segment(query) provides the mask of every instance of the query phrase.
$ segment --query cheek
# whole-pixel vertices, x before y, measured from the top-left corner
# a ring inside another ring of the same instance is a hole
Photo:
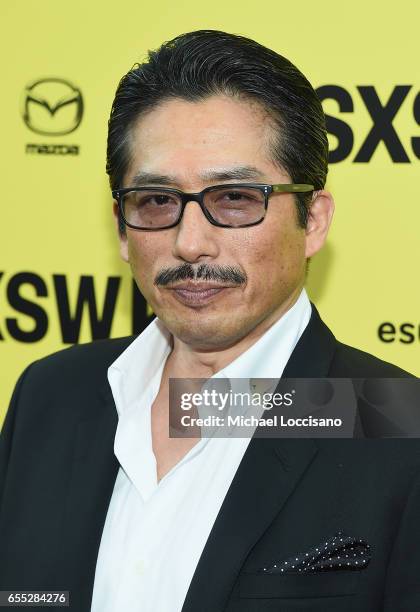
[[[249,277],[250,290],[258,288],[258,292],[275,293],[283,287],[288,286],[300,278],[305,267],[305,259],[304,252],[305,244],[303,231],[296,228],[277,228],[277,232],[273,227],[273,231],[262,233],[249,238],[246,244],[246,248],[243,252],[247,254],[244,266]]]
[[[132,235],[128,236],[128,255],[129,261],[133,274],[142,287],[143,286],[148,283],[153,283],[154,273],[153,263],[156,261],[157,255],[157,248],[156,241],[152,241],[151,234],[137,234],[134,236]]]

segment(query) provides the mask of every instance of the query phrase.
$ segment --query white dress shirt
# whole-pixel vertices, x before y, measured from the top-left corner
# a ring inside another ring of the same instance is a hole
[[[109,368],[108,376],[119,418],[114,448],[120,466],[107,514],[97,561],[91,612],[180,612],[198,562],[226,494],[251,438],[203,438],[158,482],[151,432],[151,406],[159,390],[163,368],[172,346],[170,334],[158,319],[154,319]],[[254,344],[215,376],[219,378],[280,378],[287,362],[311,315],[311,305],[304,289],[295,304]]]

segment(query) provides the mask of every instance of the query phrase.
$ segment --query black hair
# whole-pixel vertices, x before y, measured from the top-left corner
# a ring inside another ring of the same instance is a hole
[[[132,127],[139,117],[165,100],[177,98],[193,101],[203,100],[212,95],[222,94],[245,99],[259,103],[272,120],[275,130],[271,145],[271,158],[284,169],[295,183],[310,183],[318,190],[324,188],[328,167],[328,143],[323,109],[314,89],[306,78],[288,59],[248,38],[214,30],[200,30],[183,34],[165,43],[155,51],[150,51],[146,61],[136,65],[120,80],[112,107],[109,122],[106,169],[112,190],[120,188],[130,162],[130,135]],[[295,194],[299,224],[305,228],[312,194]]]

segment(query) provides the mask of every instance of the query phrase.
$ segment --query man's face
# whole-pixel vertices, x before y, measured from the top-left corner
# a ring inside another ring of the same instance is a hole
[[[202,350],[216,350],[229,347],[250,334],[259,334],[285,312],[295,300],[304,282],[306,260],[305,255],[305,230],[298,226],[296,206],[292,194],[271,194],[266,216],[261,224],[246,228],[222,228],[210,224],[196,202],[187,203],[181,222],[175,227],[158,231],[144,231],[127,228],[126,236],[121,236],[121,255],[129,263],[140,290],[158,317],[177,338],[194,348]],[[256,105],[222,96],[214,96],[199,102],[190,102],[178,99],[164,102],[139,120],[132,133],[132,158],[123,186],[128,187],[140,184],[171,187],[187,192],[198,192],[208,186],[226,183],[254,182],[271,184],[291,182],[289,175],[270,160],[269,146],[272,129],[266,116]],[[194,275],[203,264],[220,280],[188,279],[162,284],[155,284],[159,274],[166,270],[173,274],[186,264],[191,264]],[[204,283],[208,287],[217,287],[221,290],[203,291]],[[226,275],[226,267],[233,269],[236,275]]]

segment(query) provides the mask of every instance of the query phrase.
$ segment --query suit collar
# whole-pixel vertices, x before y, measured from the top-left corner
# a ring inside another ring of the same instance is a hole
[[[312,312],[310,320],[305,330],[301,336],[289,360],[283,373],[283,378],[313,378],[326,377],[329,372],[331,364],[336,348],[337,341],[332,333],[322,320],[315,306],[311,302]]]

